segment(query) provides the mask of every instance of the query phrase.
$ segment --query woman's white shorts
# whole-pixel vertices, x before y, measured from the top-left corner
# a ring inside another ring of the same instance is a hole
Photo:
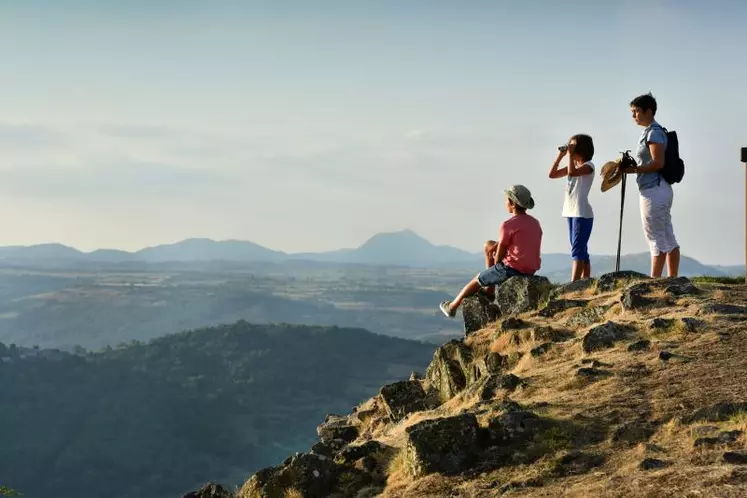
[[[656,257],[662,253],[667,253],[679,247],[674,232],[671,219],[671,211],[673,200],[673,191],[671,185],[662,178],[659,185],[640,192],[640,203],[641,215],[644,233],[649,244],[651,254]]]

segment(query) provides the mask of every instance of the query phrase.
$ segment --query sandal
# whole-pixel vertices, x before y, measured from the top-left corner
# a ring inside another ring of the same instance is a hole
[[[444,301],[442,302],[441,302],[439,307],[443,314],[448,318],[454,318],[456,314],[456,311],[452,312],[450,310],[451,301]]]

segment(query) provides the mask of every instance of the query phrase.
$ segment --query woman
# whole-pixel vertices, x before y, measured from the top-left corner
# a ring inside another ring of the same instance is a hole
[[[643,128],[635,155],[638,166],[627,169],[625,173],[636,173],[640,197],[640,207],[644,233],[649,244],[651,255],[651,277],[657,278],[661,276],[666,261],[669,277],[677,277],[680,260],[680,249],[674,233],[671,218],[671,211],[673,200],[673,191],[671,185],[661,177],[660,171],[663,167],[667,140],[666,132],[654,119],[657,109],[657,103],[651,93],[637,97],[631,101],[630,106],[634,121]]]
[[[592,137],[582,134],[572,136],[566,147],[561,147],[549,173],[551,179],[567,177],[562,215],[568,219],[569,237],[571,246],[572,270],[572,281],[591,277],[591,267],[588,244],[593,224],[593,210],[588,200],[588,196],[593,182],[595,170],[594,165],[591,160],[594,154],[594,147]],[[560,168],[560,162],[567,153],[569,158],[567,167]]]

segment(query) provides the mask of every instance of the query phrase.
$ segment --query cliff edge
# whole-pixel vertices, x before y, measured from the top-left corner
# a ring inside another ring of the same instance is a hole
[[[694,496],[727,497],[747,494],[747,286],[681,279],[653,279],[631,272],[620,272],[551,289],[542,282],[511,279],[499,290],[496,303],[472,296],[463,307],[466,337],[439,346],[427,371],[382,387],[377,395],[357,406],[347,415],[329,415],[318,428],[319,441],[307,452],[291,456],[280,465],[257,471],[235,494],[212,484],[187,496],[228,498],[417,497],[572,496],[640,497]]]

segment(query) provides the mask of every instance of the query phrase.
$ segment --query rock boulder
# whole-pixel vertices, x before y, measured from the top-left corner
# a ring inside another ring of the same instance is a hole
[[[481,294],[468,297],[464,300],[461,307],[464,324],[465,336],[484,328],[490,323],[495,322],[501,315],[499,307]]]
[[[183,496],[183,498],[235,498],[234,494],[228,491],[220,485],[211,482],[206,484],[197,491],[191,492]]]
[[[536,309],[548,300],[550,291],[552,286],[550,282],[546,277],[534,276],[519,276],[510,278],[496,289],[496,303],[500,311],[504,315],[519,314]]]
[[[583,349],[586,353],[590,353],[594,351],[613,347],[616,342],[625,338],[628,333],[628,328],[622,325],[609,321],[606,323],[593,328],[583,337],[582,344]]]
[[[416,380],[409,380],[407,381],[401,381],[383,386],[379,392],[385,408],[391,420],[396,422],[402,419],[412,412],[425,410],[427,406],[426,401],[426,394],[420,381]]]
[[[476,459],[478,451],[478,425],[475,415],[470,413],[461,415],[424,421],[405,429],[407,439],[404,451],[405,464],[409,475],[416,477],[435,472],[446,474],[454,474],[469,467]]]

